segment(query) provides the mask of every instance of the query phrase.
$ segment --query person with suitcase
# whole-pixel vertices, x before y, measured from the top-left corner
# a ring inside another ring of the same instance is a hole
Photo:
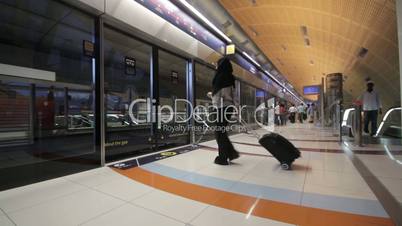
[[[217,112],[217,117],[215,131],[215,137],[218,144],[219,155],[215,158],[214,163],[221,165],[228,165],[230,160],[231,161],[239,157],[239,153],[235,149],[229,139],[227,134],[228,124],[234,110],[234,106],[239,106],[239,102],[236,95],[235,90],[235,79],[233,75],[233,69],[229,59],[226,57],[222,57],[218,62],[217,71],[213,79],[212,86],[213,86],[212,99],[212,103],[214,107]]]

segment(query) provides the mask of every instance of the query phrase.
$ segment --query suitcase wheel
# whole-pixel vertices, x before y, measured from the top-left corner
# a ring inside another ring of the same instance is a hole
[[[290,164],[284,163],[282,163],[281,166],[282,169],[285,170],[290,170]]]

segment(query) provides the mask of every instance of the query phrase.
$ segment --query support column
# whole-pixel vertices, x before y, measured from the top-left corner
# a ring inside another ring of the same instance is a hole
[[[186,92],[187,100],[192,104],[190,105],[194,108],[196,104],[195,97],[195,87],[196,89],[195,82],[195,61],[193,60],[189,60],[191,61],[188,61],[186,70],[187,72],[187,77]],[[191,117],[187,124],[188,128],[191,128],[190,131],[188,143],[195,144],[194,120],[192,116],[192,109],[188,105],[187,108],[187,117]]]
[[[150,89],[151,109],[150,109],[152,117],[151,116],[151,121],[155,120],[152,124],[151,132],[151,136],[149,140],[153,145],[152,146],[153,150],[156,151],[158,147],[158,142],[160,134],[160,132],[158,126],[159,116],[156,107],[154,112],[152,106],[156,106],[155,107],[159,106],[159,55],[159,51],[157,47],[153,46],[152,49],[151,60],[150,58],[151,66],[151,74]]]
[[[400,82],[400,95],[401,107],[402,105],[402,66],[401,68],[402,62],[402,0],[397,0],[396,3],[397,24],[399,51],[399,64]],[[401,120],[402,118],[402,113],[401,115]]]
[[[105,158],[105,117],[104,94],[104,58],[103,43],[104,33],[103,26],[104,26],[102,17],[98,17],[96,23],[95,30],[95,48],[96,52],[95,63],[95,73],[93,79],[94,87],[93,94],[94,103],[95,135],[94,139],[95,141],[95,152],[100,154],[100,162],[101,166],[104,166],[106,161]]]

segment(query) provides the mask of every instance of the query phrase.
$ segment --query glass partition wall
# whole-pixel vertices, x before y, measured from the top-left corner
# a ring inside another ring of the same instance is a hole
[[[195,123],[194,132],[195,138],[195,142],[198,143],[203,141],[210,140],[214,139],[214,134],[211,128],[213,127],[213,123],[209,122],[207,118],[211,112],[207,109],[213,104],[211,98],[207,96],[207,93],[212,91],[212,81],[214,77],[216,71],[212,68],[206,65],[199,63],[195,63],[195,106],[204,106],[202,107],[198,107],[194,113],[198,119]]]
[[[45,0],[32,1],[22,0],[20,1],[0,1],[0,167],[0,190],[6,189],[97,167],[104,163],[191,143],[188,118],[189,112],[186,100],[194,99],[195,105],[210,106],[212,101],[206,95],[211,89],[215,69],[209,65],[190,60],[139,38],[120,28],[118,24],[111,25],[61,1]],[[255,88],[236,80],[237,94],[242,96],[242,104],[248,106],[244,113],[248,122],[252,122],[255,105]],[[195,141],[209,140],[214,138],[212,130],[206,133],[202,130],[195,130]],[[212,123],[200,121],[193,124],[199,128],[212,127]],[[195,113],[202,118],[208,117],[209,111]]]
[[[95,20],[89,15],[56,1],[40,0],[36,1],[9,1],[0,3],[0,151],[0,190],[26,184],[91,168],[100,165],[100,154],[95,152],[94,143],[94,125],[91,117],[94,108],[93,99],[93,91],[94,61],[92,57],[84,54],[82,46],[83,40],[93,42],[95,38]]]
[[[241,82],[240,87],[240,104],[242,107],[242,117],[250,126],[254,124],[255,122],[254,114],[256,107],[256,88],[244,82]]]
[[[147,120],[148,110],[146,102],[150,95],[150,65],[152,47],[128,35],[126,35],[109,27],[105,27],[104,32],[104,71],[105,81],[104,85],[105,119],[106,128],[105,141],[105,152],[106,160],[110,161],[151,151],[152,144],[151,139],[151,122]],[[136,100],[142,100],[137,103],[130,108],[131,103]],[[130,112],[135,119],[130,118]]]
[[[186,93],[187,75],[187,65],[188,61],[185,59],[165,51],[159,50],[158,55],[159,75],[158,79],[159,91],[159,104],[161,109],[158,113],[158,126],[157,124],[158,132],[155,138],[159,147],[168,147],[189,144],[189,131],[187,128],[188,119],[187,112],[187,97]]]

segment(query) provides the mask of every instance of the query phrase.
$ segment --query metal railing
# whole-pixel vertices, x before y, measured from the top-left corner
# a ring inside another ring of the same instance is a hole
[[[342,111],[343,107],[342,105],[342,101],[338,99],[333,102],[327,106],[324,110],[324,116],[320,116],[323,117],[324,125],[324,127],[327,127],[332,128],[334,135],[339,135],[340,141],[342,141]]]
[[[377,137],[382,136],[386,136],[398,138],[401,138],[401,112],[402,108],[400,107],[396,107],[388,110],[385,114],[376,132],[375,136]]]

